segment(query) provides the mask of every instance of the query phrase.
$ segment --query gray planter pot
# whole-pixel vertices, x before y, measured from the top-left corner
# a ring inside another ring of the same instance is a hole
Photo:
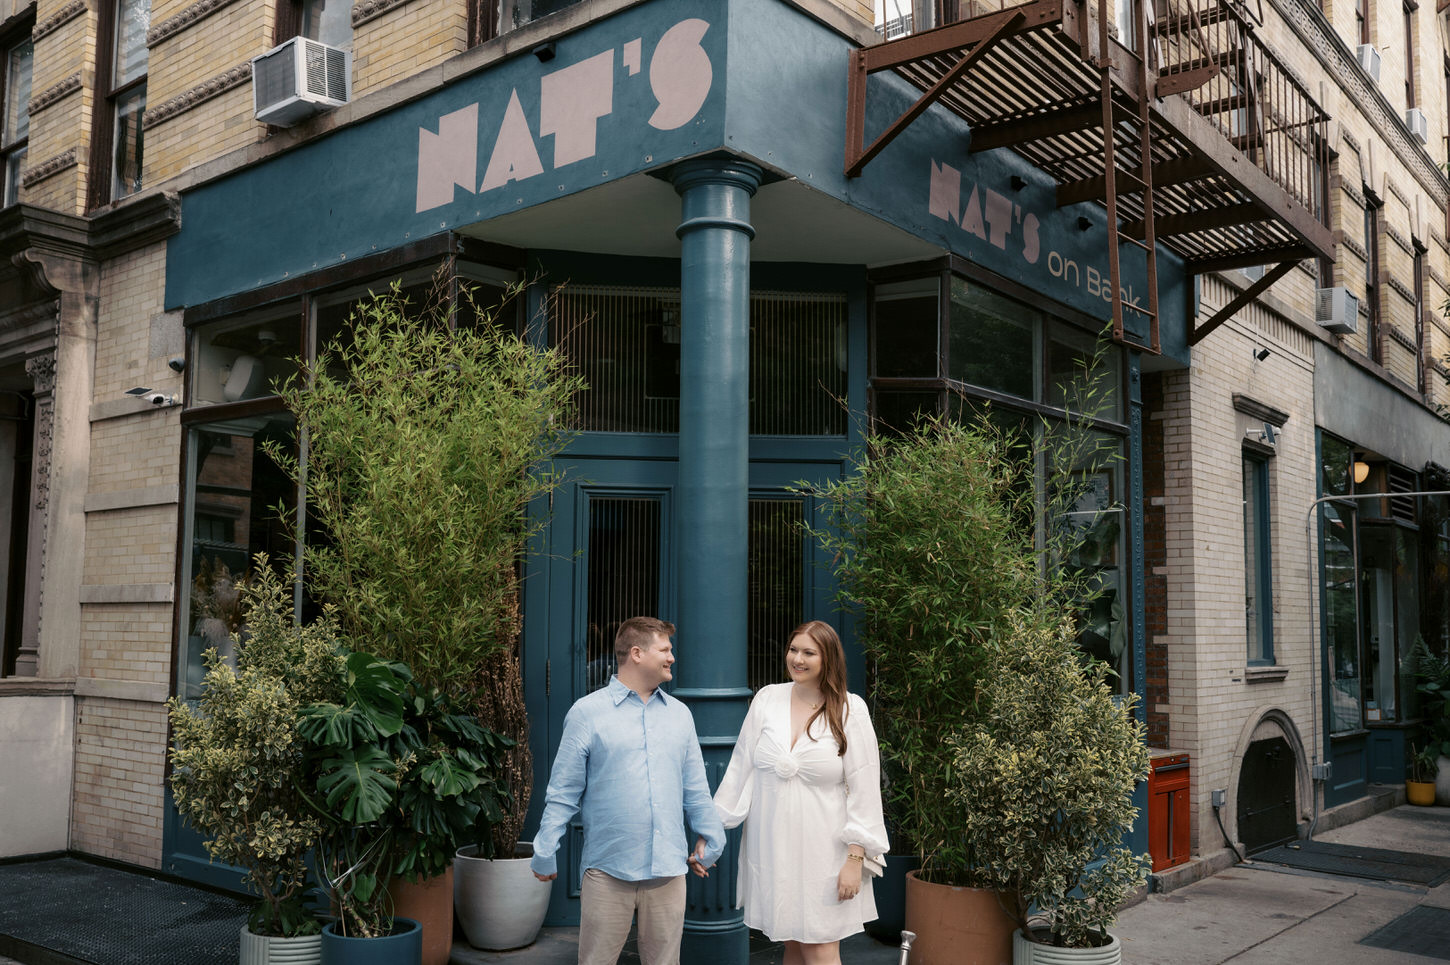
[[[1051,945],[1028,941],[1020,930],[1013,933],[1013,965],[1122,965],[1122,945],[1115,935],[1108,944],[1097,948],[1061,948]]]
[[[553,882],[541,882],[532,874],[529,857],[488,860],[476,857],[476,845],[457,850],[454,865],[455,915],[469,944],[475,948],[497,951],[519,948],[530,944],[536,939],[547,912]]]
[[[1436,804],[1440,806],[1450,806],[1450,756],[1440,755],[1437,760],[1438,767],[1435,781],[1436,791]]]
[[[321,958],[321,935],[286,938],[254,935],[243,925],[240,938],[239,965],[319,965]]]

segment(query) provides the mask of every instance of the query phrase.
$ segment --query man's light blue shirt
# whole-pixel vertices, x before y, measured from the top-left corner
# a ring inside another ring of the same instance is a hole
[[[619,880],[638,881],[686,874],[691,842],[684,823],[687,816],[692,830],[706,840],[705,867],[714,864],[724,849],[724,828],[711,799],[692,714],[684,704],[657,688],[647,703],[613,676],[607,686],[575,702],[567,714],[560,745],[552,767],[540,829],[534,841],[533,870],[542,876],[557,873],[556,853],[571,817],[579,811],[584,825],[580,869],[595,868]]]

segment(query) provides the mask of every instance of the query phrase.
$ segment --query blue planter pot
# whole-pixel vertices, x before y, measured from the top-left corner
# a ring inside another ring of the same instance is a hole
[[[414,919],[394,918],[394,933],[387,936],[375,938],[345,937],[335,932],[335,922],[324,927],[322,935],[321,965],[420,965],[422,953],[422,928]]]

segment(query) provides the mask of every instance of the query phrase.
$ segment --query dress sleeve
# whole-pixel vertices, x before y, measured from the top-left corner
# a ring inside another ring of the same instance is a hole
[[[754,757],[756,745],[759,740],[763,710],[759,707],[767,692],[763,690],[752,700],[735,745],[727,770],[714,796],[715,807],[726,829],[737,827],[747,818],[751,807],[755,785]]]
[[[846,727],[847,746],[843,763],[847,788],[846,801],[846,821],[841,833],[841,841],[846,844],[858,844],[864,847],[866,856],[879,863],[883,861],[889,846],[881,802],[879,748],[865,702],[856,695],[851,695],[848,702],[849,711]]]

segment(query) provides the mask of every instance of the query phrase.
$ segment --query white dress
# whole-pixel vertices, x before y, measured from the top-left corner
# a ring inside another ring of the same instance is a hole
[[[752,701],[726,773],[713,799],[726,829],[744,824],[737,887],[737,907],[743,908],[745,925],[763,932],[774,941],[833,942],[863,930],[863,923],[877,918],[869,872],[863,870],[861,891],[845,903],[837,899],[837,878],[851,843],[863,846],[868,857],[882,862],[888,846],[881,808],[879,750],[864,700],[849,694],[844,725],[848,749],[843,757],[823,714],[791,748],[791,682],[763,687]]]

